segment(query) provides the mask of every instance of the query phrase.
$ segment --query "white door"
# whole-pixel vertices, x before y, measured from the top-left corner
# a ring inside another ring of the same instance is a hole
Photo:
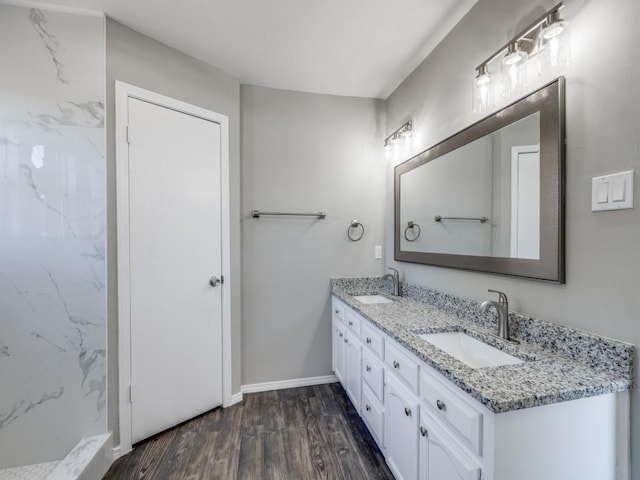
[[[222,404],[222,360],[221,285],[211,286],[210,277],[221,277],[221,132],[219,124],[154,104],[129,97],[128,103],[129,147],[129,219],[131,362],[131,417],[132,439],[134,443]]]
[[[540,259],[540,165],[538,144],[531,146],[512,147],[511,184],[511,257],[529,259]]]

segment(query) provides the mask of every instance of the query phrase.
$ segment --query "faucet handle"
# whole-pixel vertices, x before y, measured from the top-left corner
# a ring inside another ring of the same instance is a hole
[[[508,299],[506,294],[503,292],[491,289],[488,289],[488,292],[495,293],[497,293],[499,296],[499,301],[502,303],[506,304],[508,303]]]

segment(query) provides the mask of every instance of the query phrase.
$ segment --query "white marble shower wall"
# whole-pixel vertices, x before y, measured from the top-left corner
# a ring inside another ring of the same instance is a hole
[[[105,291],[105,176],[104,103],[105,61],[104,18],[0,5],[0,469],[63,458],[81,438],[106,432]]]

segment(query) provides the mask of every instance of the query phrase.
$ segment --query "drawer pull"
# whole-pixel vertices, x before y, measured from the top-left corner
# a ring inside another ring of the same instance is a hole
[[[371,338],[367,337],[366,339],[366,343],[369,344],[371,344]]]
[[[399,369],[400,367],[400,366],[399,362],[394,360],[393,362],[393,366],[395,369]]]
[[[411,410],[407,407],[405,407],[404,411],[406,416],[411,416]]]
[[[335,311],[335,314],[339,314],[340,312],[337,308]]]
[[[343,333],[339,333],[339,337],[341,338],[345,335]]]
[[[367,365],[366,366],[366,370],[367,372],[371,372],[371,366]]]
[[[437,405],[438,410],[442,411],[446,410],[446,406],[445,403],[438,399],[436,402],[436,407]]]
[[[351,321],[349,321],[348,324],[349,326],[353,326],[353,322]]]
[[[348,344],[348,340],[346,337],[344,340],[345,345],[347,342]]]
[[[370,412],[371,410],[370,404],[369,406],[368,403],[365,407],[366,411]]]
[[[420,429],[420,433],[422,437],[426,437],[428,433],[425,427],[421,426]]]

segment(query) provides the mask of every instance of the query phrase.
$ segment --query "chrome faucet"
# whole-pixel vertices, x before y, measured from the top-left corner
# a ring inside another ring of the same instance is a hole
[[[390,267],[388,268],[393,271],[393,274],[390,273],[383,276],[383,281],[387,279],[388,278],[392,280],[393,282],[393,295],[397,296],[401,296],[399,273],[397,269]]]
[[[498,291],[489,289],[488,291],[499,295],[499,300],[498,302],[490,300],[484,301],[480,306],[481,312],[486,313],[491,306],[495,307],[498,317],[498,336],[509,341],[509,315],[508,300],[505,293]]]

